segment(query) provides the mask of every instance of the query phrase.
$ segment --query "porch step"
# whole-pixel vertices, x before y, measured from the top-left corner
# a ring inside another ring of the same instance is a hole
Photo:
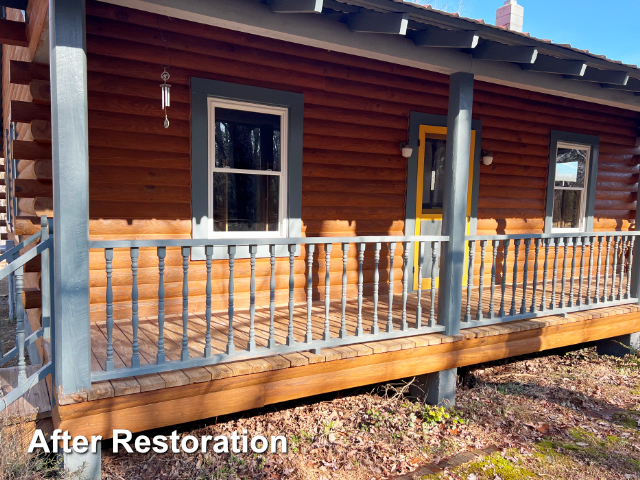
[[[0,425],[10,425],[27,422],[33,422],[40,419],[51,417],[51,402],[46,380],[43,380],[38,383],[28,392],[0,413]],[[17,386],[18,372],[18,367],[11,367],[7,368],[0,368],[0,389],[2,394],[0,401]],[[27,378],[36,372],[41,366],[27,366]]]

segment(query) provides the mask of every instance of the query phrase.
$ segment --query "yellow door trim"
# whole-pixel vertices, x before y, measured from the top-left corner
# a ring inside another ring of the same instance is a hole
[[[426,138],[431,138],[446,137],[447,133],[447,127],[441,127],[425,125],[421,125],[419,131],[419,140],[418,163],[416,197],[415,226],[415,235],[420,235],[421,220],[438,220],[442,221],[442,209],[422,210],[422,200],[424,188],[424,159]],[[466,232],[470,234],[470,221],[473,192],[474,160],[476,134],[476,130],[471,130],[471,138],[469,168],[469,179],[467,209],[467,214],[466,219],[467,223]],[[419,245],[416,243],[414,250],[414,277],[413,281],[414,289],[416,289],[418,284],[418,275]],[[431,278],[423,278],[422,285],[423,290],[431,288]],[[468,251],[465,252],[465,271],[462,284],[466,284]],[[423,267],[431,260],[430,252],[425,251]],[[436,278],[436,288],[438,286]]]

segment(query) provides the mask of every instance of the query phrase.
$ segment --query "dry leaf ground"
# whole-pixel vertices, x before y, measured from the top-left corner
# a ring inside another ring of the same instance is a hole
[[[385,385],[319,397],[183,426],[177,430],[184,435],[229,434],[234,430],[248,430],[250,434],[287,435],[292,450],[286,455],[231,455],[203,454],[132,455],[103,453],[104,479],[264,479],[279,478],[302,479],[378,479],[396,477],[413,478],[412,472],[422,464],[437,463],[458,452],[495,445],[501,450],[490,456],[434,475],[415,478],[434,478],[507,480],[525,478],[578,479],[640,479],[640,357],[631,354],[624,359],[597,356],[594,347],[568,353],[474,367],[460,372],[456,410],[447,412],[409,401],[403,394],[407,384]]]

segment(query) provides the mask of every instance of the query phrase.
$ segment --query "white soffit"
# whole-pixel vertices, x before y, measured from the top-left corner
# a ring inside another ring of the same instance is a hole
[[[251,0],[161,0],[100,0],[109,3],[199,23],[315,47],[447,74],[458,72],[472,72],[477,80],[636,111],[640,111],[640,97],[626,91],[602,88],[596,83],[568,80],[559,75],[525,71],[516,64],[474,59],[470,55],[447,49],[417,47],[410,39],[399,35],[370,34],[351,32],[347,25],[326,18],[319,14],[277,14],[270,12],[267,5]]]

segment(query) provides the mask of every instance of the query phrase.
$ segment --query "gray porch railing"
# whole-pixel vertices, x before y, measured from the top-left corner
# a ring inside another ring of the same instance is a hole
[[[213,364],[225,361],[307,350],[318,351],[322,348],[346,345],[374,340],[395,338],[443,330],[443,326],[437,324],[435,313],[435,291],[441,244],[449,239],[444,236],[417,236],[387,237],[332,237],[275,239],[96,241],[90,243],[90,248],[104,250],[106,265],[106,360],[104,370],[92,372],[92,382]],[[139,294],[137,281],[139,248],[152,247],[157,249],[159,281],[158,286],[157,339],[155,362],[145,364],[141,360],[139,338]],[[131,260],[132,283],[131,298],[131,351],[124,367],[114,368],[113,269],[114,249],[128,249]],[[181,353],[179,359],[168,360],[165,350],[164,330],[165,324],[165,297],[164,272],[167,247],[180,247],[183,260],[182,299],[182,324]],[[207,271],[206,284],[206,334],[201,356],[190,357],[189,318],[189,289],[188,282],[191,248],[204,247]],[[212,303],[211,299],[212,285],[211,270],[215,247],[225,249],[228,256],[228,295],[226,352],[212,353],[211,332]],[[235,258],[239,247],[247,247],[251,270],[249,301],[249,325],[246,334],[248,341],[245,349],[237,351],[234,339],[234,310],[235,306],[234,277]],[[270,308],[267,346],[256,346],[255,320],[256,302],[256,286],[255,263],[259,246],[268,246],[270,261],[270,288],[269,305],[257,305]],[[274,329],[276,249],[280,246],[288,252],[289,273],[288,296],[288,320],[286,342],[278,344]],[[304,341],[296,341],[294,334],[294,265],[297,251],[301,245],[305,245],[306,319]],[[324,246],[326,273],[316,286],[324,286],[324,328],[322,335],[314,336],[312,325],[314,252],[319,245]],[[330,329],[330,312],[332,301],[330,297],[331,280],[329,274],[330,252],[337,243],[342,252],[342,274],[340,306],[340,328],[337,336],[332,336]],[[355,245],[357,254],[357,323],[354,334],[348,334],[346,317],[347,301],[348,253],[350,245]],[[413,258],[409,256],[414,243],[419,249],[418,284],[422,285],[423,273],[428,272],[431,278],[429,311],[422,312],[422,288],[418,288],[414,315],[408,315],[408,295],[413,283]],[[373,293],[373,312],[363,312],[363,268],[365,251],[374,253]],[[380,285],[380,258],[383,245],[388,253],[389,276],[387,285]],[[402,261],[402,294],[394,294],[393,262]],[[402,306],[399,328],[394,327],[394,300]],[[387,312],[378,311],[379,295],[388,295]],[[371,328],[363,329],[363,316],[367,313],[371,313]],[[397,243],[404,246],[402,258],[394,258]]]
[[[463,305],[462,328],[523,319],[546,315],[562,314],[628,303],[637,303],[638,299],[631,297],[631,268],[635,241],[640,232],[630,231],[626,232],[606,232],[508,235],[477,235],[467,236],[468,250],[466,301]],[[520,275],[520,263],[524,266]]]
[[[43,216],[41,220],[41,230],[9,250],[0,256],[0,262],[4,261],[11,262],[0,270],[0,280],[13,273],[15,278],[15,289],[16,339],[15,346],[5,354],[0,344],[0,368],[16,356],[18,360],[18,372],[17,385],[6,395],[0,398],[0,413],[40,381],[53,372],[54,359],[53,358],[54,350],[51,345],[53,334],[52,310],[50,290],[50,277],[53,243],[53,239],[49,235],[49,229],[47,218]],[[25,338],[25,323],[29,321],[24,307],[23,294],[23,281],[25,264],[39,255],[41,260],[41,276],[40,281],[42,322],[41,327],[37,329],[29,336]],[[41,366],[33,375],[27,376],[25,352],[28,347],[34,344],[39,338],[43,339]],[[39,243],[20,256],[21,249],[39,241]]]

